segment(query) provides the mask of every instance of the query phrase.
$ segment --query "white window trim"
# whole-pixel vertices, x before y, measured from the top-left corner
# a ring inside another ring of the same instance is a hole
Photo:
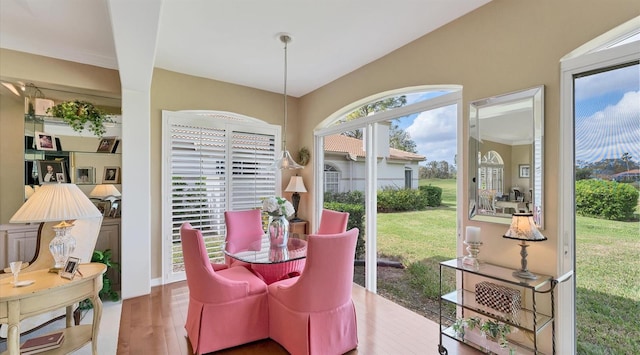
[[[184,272],[174,272],[172,259],[172,220],[170,204],[172,199],[171,186],[172,177],[170,163],[172,146],[171,141],[171,121],[176,120],[195,126],[211,127],[224,126],[226,130],[274,135],[275,156],[279,156],[281,149],[281,126],[269,124],[258,119],[234,113],[221,111],[184,111],[176,112],[162,110],[162,177],[161,182],[162,224],[161,228],[162,238],[162,284],[184,280],[186,277]],[[275,171],[275,195],[281,195],[281,171]],[[231,172],[231,164],[230,157],[226,164],[226,171]],[[231,200],[227,199],[227,209],[231,208]],[[226,121],[222,121],[216,117],[225,117]],[[203,116],[212,116],[204,120]]]
[[[597,69],[610,67],[640,59],[640,47],[637,42],[627,44],[607,49],[601,49],[604,43],[611,43],[621,35],[620,29],[640,28],[640,16],[580,47],[561,60],[560,140],[559,179],[560,183],[557,203],[559,207],[559,236],[557,244],[557,275],[563,275],[569,272],[575,272],[575,180],[574,163],[575,165],[573,94],[573,79],[574,75]],[[575,276],[569,282],[558,284],[556,315],[556,354],[576,354],[576,306],[575,302],[576,288]],[[598,51],[589,51],[588,47],[592,48]]]
[[[399,89],[373,95],[355,102],[336,112],[320,123],[314,131],[314,152],[315,156],[314,175],[315,215],[314,221],[319,221],[323,206],[324,168],[324,137],[330,135],[358,128],[364,128],[365,135],[376,137],[377,122],[386,121],[416,113],[433,110],[442,107],[457,104],[457,166],[464,166],[465,162],[463,157],[463,130],[462,87],[456,85],[428,86]],[[368,152],[365,163],[367,172],[365,194],[366,218],[366,238],[365,273],[366,277],[365,288],[371,292],[377,293],[376,276],[377,253],[376,214],[376,184],[370,184],[371,180],[376,181],[377,177],[374,139],[365,139],[366,148]],[[433,98],[390,110],[379,112],[372,115],[347,122],[334,126],[330,126],[335,119],[365,104],[391,96],[397,96],[420,91],[437,90],[451,90],[452,92]],[[457,210],[456,224],[457,236],[457,255],[462,255],[461,225],[462,221],[462,207]],[[457,169],[457,205],[462,206],[462,195],[463,169]],[[312,230],[318,226],[312,226]]]

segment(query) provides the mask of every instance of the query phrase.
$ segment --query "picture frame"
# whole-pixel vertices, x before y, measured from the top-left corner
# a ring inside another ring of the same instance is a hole
[[[528,164],[520,164],[519,167],[519,178],[530,178],[530,165]]]
[[[112,151],[116,145],[118,141],[116,137],[102,137],[100,140],[98,147],[96,152],[101,153],[112,153]]]
[[[116,200],[111,203],[111,208],[108,217],[113,218],[121,217],[120,216],[120,205],[121,201],[120,200]]]
[[[120,181],[120,167],[114,166],[105,166],[104,168],[103,179],[102,183],[119,183]]]
[[[55,136],[53,134],[49,134],[44,132],[40,132],[36,131],[34,134],[34,138],[37,150],[52,151],[57,151],[57,144]]]
[[[76,167],[74,170],[74,183],[78,185],[89,184],[95,184],[95,168],[88,166],[82,167]]]
[[[110,215],[111,209],[111,202],[107,200],[97,200],[99,201],[94,201],[94,204],[98,209],[103,216],[103,217],[107,217]]]
[[[80,259],[76,257],[68,257],[64,267],[60,272],[61,277],[69,280],[73,279],[78,269],[78,267],[80,263]]]
[[[65,165],[63,161],[40,160],[36,161],[37,165],[38,176],[39,184],[56,183],[65,183],[69,182]]]

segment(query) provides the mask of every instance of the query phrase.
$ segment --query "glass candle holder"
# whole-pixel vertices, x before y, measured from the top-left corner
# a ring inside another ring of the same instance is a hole
[[[469,266],[475,270],[479,269],[479,263],[478,256],[480,248],[483,242],[469,242],[465,241],[464,244],[467,245],[467,249],[468,255],[463,257],[463,265]]]

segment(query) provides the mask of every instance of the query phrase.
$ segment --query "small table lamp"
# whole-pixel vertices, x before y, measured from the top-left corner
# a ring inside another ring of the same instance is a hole
[[[304,185],[303,180],[301,176],[295,175],[297,176],[292,176],[288,185],[285,190],[287,192],[293,192],[292,199],[293,206],[295,211],[294,218],[290,220],[296,222],[302,220],[297,217],[299,203],[300,201],[300,197],[299,192],[306,193],[307,191]]]
[[[54,269],[63,268],[69,255],[75,250],[75,238],[69,233],[74,224],[66,221],[84,218],[94,218],[102,216],[97,208],[81,190],[75,184],[60,183],[56,184],[46,184],[37,189],[34,193],[10,219],[10,223],[22,223],[39,222],[62,221],[53,228],[56,234],[48,246],[55,261]]]
[[[510,228],[503,237],[511,239],[520,240],[521,252],[521,270],[515,271],[513,275],[520,278],[535,280],[537,276],[528,271],[526,258],[528,254],[526,248],[528,247],[527,242],[543,241],[547,239],[537,228],[533,219],[533,213],[514,213],[512,216],[512,220]]]
[[[113,200],[117,198],[121,197],[121,193],[114,185],[110,184],[101,184],[94,187],[94,189],[90,192],[89,197],[104,200],[108,199]]]

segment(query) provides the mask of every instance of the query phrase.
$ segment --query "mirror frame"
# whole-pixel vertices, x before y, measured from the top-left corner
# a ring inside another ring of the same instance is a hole
[[[530,210],[539,229],[543,229],[544,215],[543,201],[544,189],[543,181],[544,173],[544,85],[475,101],[469,103],[469,127],[468,131],[469,157],[468,161],[469,175],[469,220],[507,224],[511,224],[511,218],[507,217],[478,213],[479,197],[477,184],[480,155],[480,135],[481,115],[484,110],[516,101],[527,100],[531,101],[532,114],[530,126],[532,135],[530,167],[531,206]]]

